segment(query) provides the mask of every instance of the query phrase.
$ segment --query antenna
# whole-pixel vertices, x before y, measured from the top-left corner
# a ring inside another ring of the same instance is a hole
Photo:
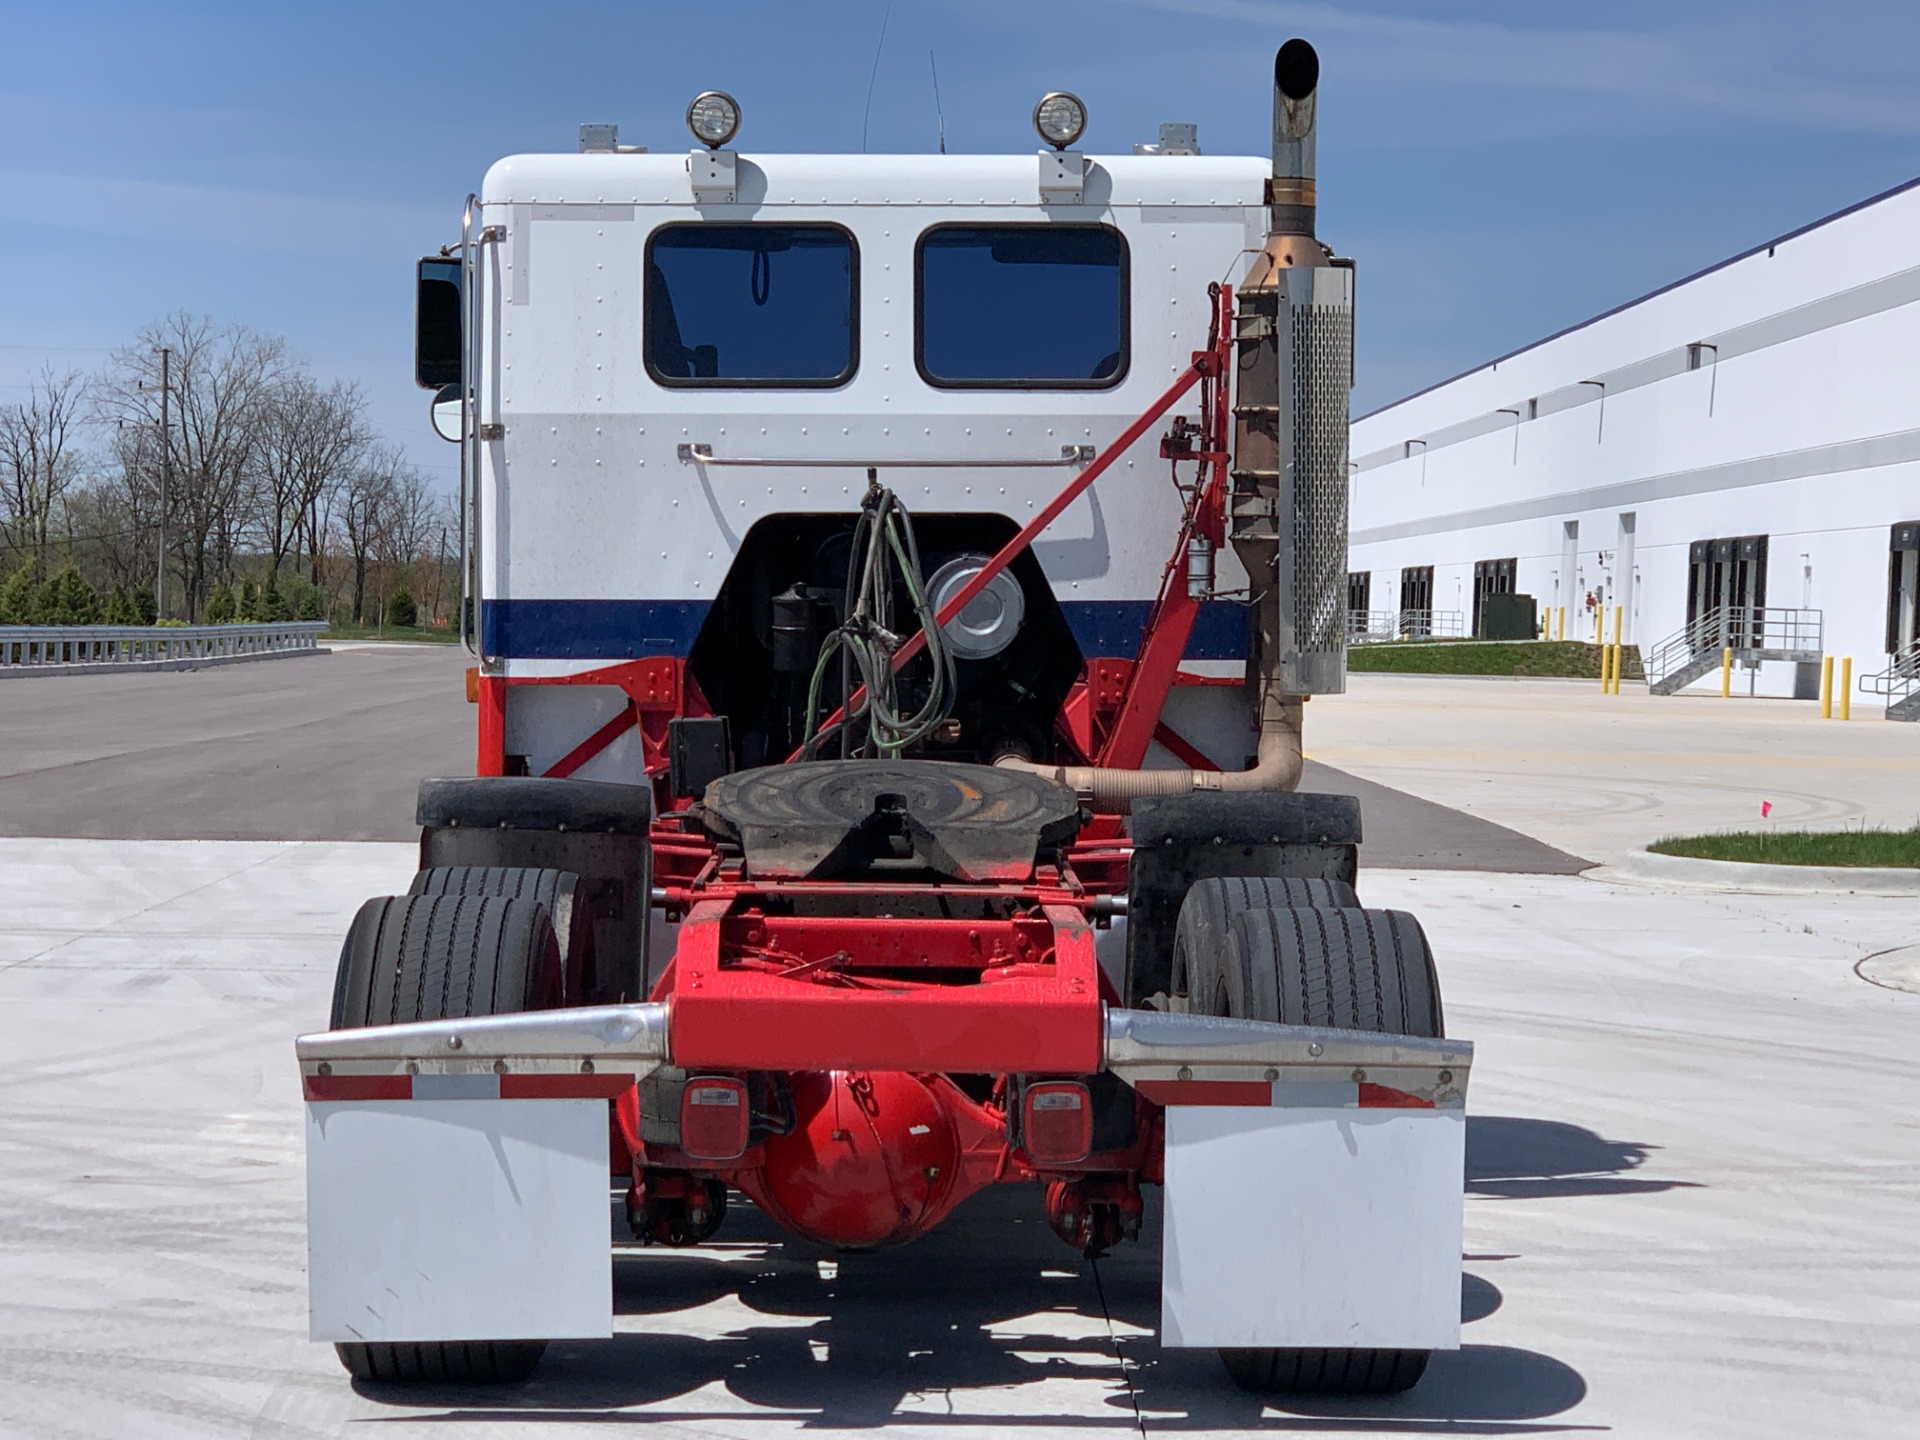
[[[944,119],[938,87],[937,68],[935,62],[934,51],[929,49],[929,58],[939,135],[939,154],[947,154],[944,127]]]
[[[884,40],[892,6],[892,0],[888,0],[883,15],[863,113],[862,138],[862,154],[866,153],[868,146],[868,130],[872,100],[877,79],[877,73],[884,47]]]

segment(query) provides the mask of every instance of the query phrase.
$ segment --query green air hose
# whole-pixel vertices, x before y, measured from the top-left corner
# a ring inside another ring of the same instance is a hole
[[[851,545],[842,624],[828,635],[816,662],[808,692],[804,757],[816,758],[824,741],[835,734],[842,738],[841,754],[898,758],[905,749],[923,740],[949,718],[955,698],[954,661],[927,594],[911,517],[895,493],[879,484],[872,470]],[[897,708],[892,658],[908,637],[890,629],[896,569],[925,640],[933,677],[926,700],[912,715],[902,716]],[[820,728],[822,697],[828,675],[837,660],[841,668],[843,696],[851,690],[847,682],[856,676],[865,693],[860,705],[824,731]],[[863,720],[866,734],[854,741]]]

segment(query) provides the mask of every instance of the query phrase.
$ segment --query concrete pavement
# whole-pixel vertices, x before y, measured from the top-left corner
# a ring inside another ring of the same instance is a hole
[[[1920,821],[1920,725],[1887,722],[1859,696],[1852,721],[1819,720],[1817,703],[1695,695],[1655,697],[1632,685],[1620,696],[1601,696],[1597,682],[1483,679],[1366,674],[1351,676],[1346,695],[1316,698],[1308,708],[1307,750],[1321,762],[1475,818],[1491,821],[1594,862],[1610,862],[1661,837],[1760,827],[1832,829],[1861,823],[1902,828]]]
[[[1230,1388],[1210,1353],[1162,1352],[1153,1341],[1158,1265],[1152,1244],[1124,1248],[1094,1273],[1050,1236],[1032,1193],[988,1195],[921,1246],[835,1261],[786,1240],[746,1210],[701,1251],[625,1253],[617,1262],[618,1338],[555,1347],[530,1385],[495,1393],[355,1391],[326,1348],[305,1341],[300,1116],[290,1037],[323,1021],[340,934],[361,897],[404,888],[414,862],[408,845],[0,841],[0,1436],[330,1436],[350,1433],[528,1435],[630,1423],[670,1437],[864,1433],[1530,1434],[1601,1429],[1634,1436],[1907,1435],[1920,1404],[1920,1261],[1910,1240],[1920,1189],[1920,995],[1866,982],[1855,963],[1912,942],[1920,900],[1666,895],[1576,877],[1429,871],[1365,874],[1362,897],[1419,913],[1439,955],[1450,1030],[1478,1041],[1470,1120],[1465,1350],[1438,1358],[1413,1393],[1388,1400],[1265,1405]]]

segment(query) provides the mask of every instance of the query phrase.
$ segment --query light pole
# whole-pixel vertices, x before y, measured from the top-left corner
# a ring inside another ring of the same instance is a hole
[[[156,621],[164,617],[165,556],[166,534],[165,523],[171,477],[171,439],[169,419],[170,372],[170,346],[160,348],[162,362],[160,425],[162,436],[162,458],[157,530],[158,534],[155,595]]]

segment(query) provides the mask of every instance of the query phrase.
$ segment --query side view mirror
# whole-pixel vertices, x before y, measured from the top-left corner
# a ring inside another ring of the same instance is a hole
[[[444,440],[458,444],[462,438],[462,391],[459,385],[448,385],[436,392],[430,407],[430,422],[436,434]]]
[[[415,379],[418,386],[436,391],[463,383],[463,294],[461,261],[429,256],[417,262]]]

